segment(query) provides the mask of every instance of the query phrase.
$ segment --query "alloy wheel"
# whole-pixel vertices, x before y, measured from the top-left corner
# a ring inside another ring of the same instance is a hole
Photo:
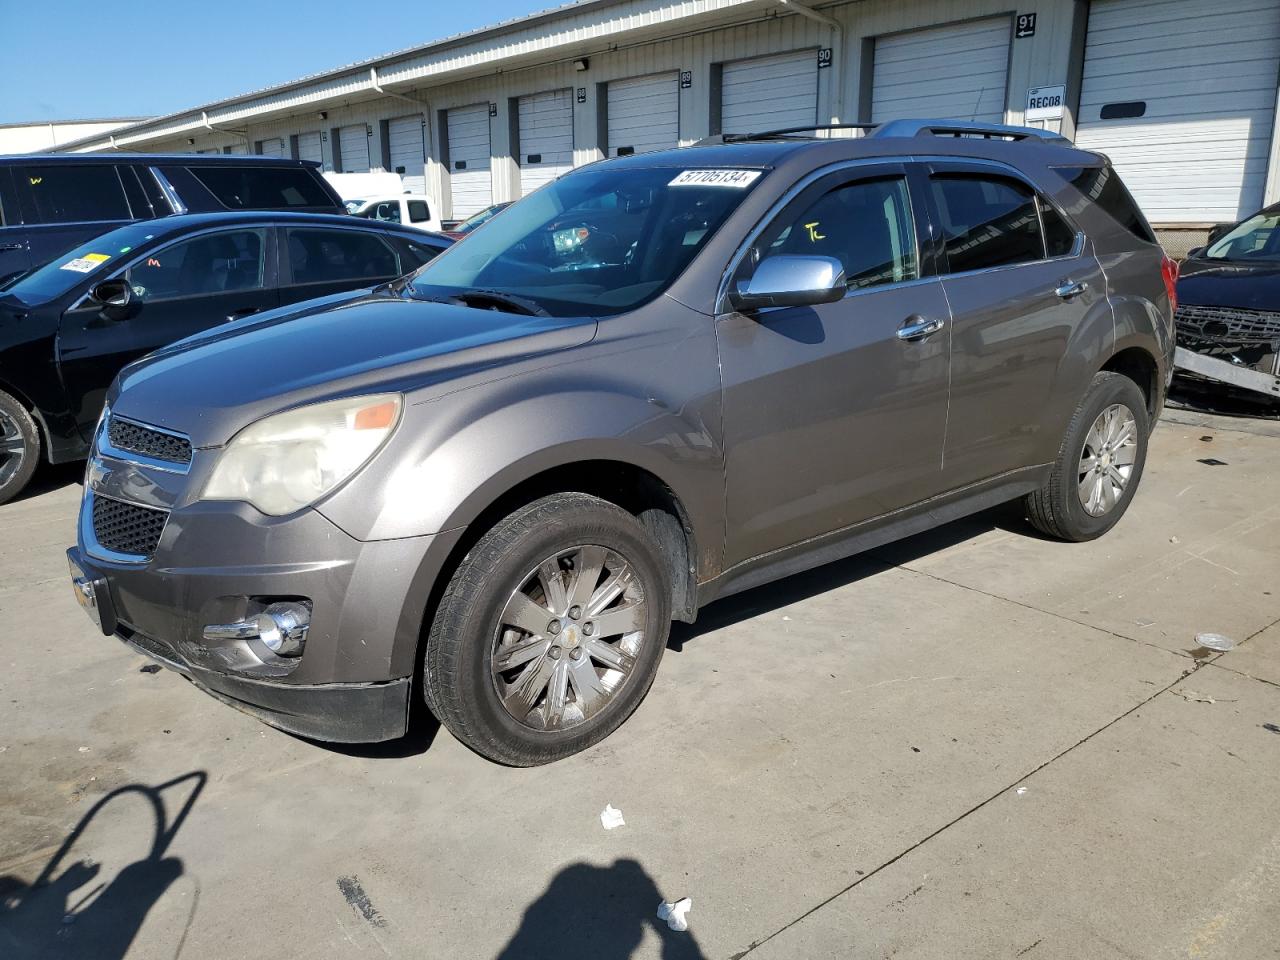
[[[0,488],[8,484],[21,468],[26,457],[26,441],[16,421],[2,410],[0,410]]]
[[[643,586],[631,565],[616,551],[597,545],[581,545],[562,551],[542,561],[522,578],[504,606],[494,638],[491,656],[491,676],[502,706],[516,721],[538,730],[553,731],[573,727],[597,715],[612,701],[630,677],[646,637],[646,609]]]
[[[1109,406],[1100,413],[1086,435],[1080,458],[1078,473],[1080,502],[1087,513],[1096,517],[1103,516],[1112,510],[1121,499],[1133,473],[1137,452],[1138,437],[1135,417],[1126,405],[1116,403]]]

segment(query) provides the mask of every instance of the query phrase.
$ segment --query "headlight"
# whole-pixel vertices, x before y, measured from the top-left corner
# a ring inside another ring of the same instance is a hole
[[[397,393],[344,399],[317,404],[270,416],[244,429],[232,439],[218,461],[204,491],[203,499],[246,501],[267,515],[287,515],[315,502],[362,468],[388,439],[400,417],[401,398]]]

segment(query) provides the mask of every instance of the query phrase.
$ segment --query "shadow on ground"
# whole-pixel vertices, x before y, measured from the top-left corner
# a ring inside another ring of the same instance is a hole
[[[9,502],[17,503],[34,498],[73,484],[82,485],[86,465],[81,461],[74,462],[52,465],[43,462],[37,469],[29,484]]]
[[[543,894],[527,908],[517,931],[495,960],[628,960],[639,947],[648,928],[660,939],[662,960],[707,960],[692,931],[675,932],[655,914],[664,897],[641,865],[633,859],[621,859],[606,867],[577,863],[562,869],[552,880]]]
[[[103,796],[82,817],[30,886],[13,876],[0,877],[0,956],[10,960],[123,960],[151,909],[184,871],[183,861],[165,854],[208,780],[205,771],[194,771],[155,787],[130,783]],[[152,843],[147,856],[120,869],[108,881],[95,883],[103,867],[89,860],[76,860],[63,867],[64,862],[95,817],[111,802],[126,795],[140,795],[152,808]],[[175,791],[183,798],[171,820],[164,792]],[[193,898],[188,928],[197,904]],[[175,944],[175,956],[181,951],[182,943]]]

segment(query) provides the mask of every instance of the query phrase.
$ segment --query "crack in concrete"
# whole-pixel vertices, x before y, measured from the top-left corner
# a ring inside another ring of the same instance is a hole
[[[1017,778],[873,869],[768,935],[751,943],[747,948],[730,956],[729,960],[741,960],[757,949],[803,921],[892,865],[920,848],[952,827],[960,823],[1018,785],[1028,780],[1039,772],[1149,704],[1158,697],[1167,692],[1206,665],[1207,661],[1195,663],[1177,678],[1087,735]]]

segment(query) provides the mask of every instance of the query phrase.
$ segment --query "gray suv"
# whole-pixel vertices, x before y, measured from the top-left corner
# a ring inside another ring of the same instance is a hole
[[[710,601],[1019,497],[1036,529],[1071,542],[1099,537],[1121,519],[1140,481],[1149,437],[1171,374],[1174,270],[1106,159],[1036,130],[900,121],[867,131],[773,132],[587,165],[534,193],[406,279],[265,314],[182,341],[124,369],[109,394],[88,470],[76,547],[69,551],[75,594],[105,632],[183,674],[214,696],[295,734],[340,742],[399,737],[416,696],[471,749],[505,764],[539,765],[604,739],[636,708],[654,679],[673,619],[689,621]]]

